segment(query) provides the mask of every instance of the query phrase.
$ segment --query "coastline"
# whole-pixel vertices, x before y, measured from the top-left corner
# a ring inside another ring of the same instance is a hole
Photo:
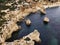
[[[59,7],[60,6],[60,2],[55,2],[57,3],[47,4],[49,5],[44,5],[44,6],[46,9],[49,8]]]
[[[42,6],[37,4],[36,5],[34,8],[28,8],[28,9],[26,9],[24,11],[21,11],[21,10],[11,11],[11,12],[8,12],[9,14],[5,15],[5,18],[8,20],[9,19],[9,21],[7,22],[8,24],[4,24],[4,28],[1,29],[4,31],[2,32],[4,34],[0,35],[0,40],[1,40],[1,42],[0,43],[2,43],[5,42],[6,39],[10,38],[11,36],[10,36],[12,34],[12,32],[17,31],[18,28],[18,25],[16,24],[17,21],[22,21],[24,19],[24,17],[28,16],[31,12],[34,13],[37,12],[37,11],[42,9],[43,10],[43,8],[47,9],[46,8],[56,7],[54,6],[55,4],[51,6],[52,5],[44,6],[45,5]],[[9,15],[13,15],[13,17],[9,17]],[[57,5],[60,6],[60,5],[59,5],[58,4],[56,5],[57,6]],[[9,31],[9,32],[6,32],[6,31]],[[1,38],[1,36],[4,38]],[[37,9],[36,7],[38,7]],[[42,7],[44,7],[42,8]],[[26,11],[26,10],[28,10]],[[7,27],[9,27],[7,28]],[[15,13],[15,14],[14,13]],[[7,34],[7,35],[6,35]],[[2,41],[3,40],[3,41]]]

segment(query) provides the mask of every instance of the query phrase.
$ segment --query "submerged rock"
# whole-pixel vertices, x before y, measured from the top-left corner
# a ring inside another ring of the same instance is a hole
[[[19,25],[19,29],[22,29],[21,25],[20,27]]]
[[[40,33],[36,30],[32,32],[26,36],[25,35],[22,39],[16,40],[12,42],[5,42],[1,45],[34,45],[36,43],[33,41],[37,41],[35,42],[40,41],[40,37],[39,39]]]
[[[27,26],[31,25],[31,21],[32,20],[29,19],[25,20],[26,25],[29,25]]]
[[[49,18],[48,17],[44,17],[44,22],[47,23],[49,22]]]

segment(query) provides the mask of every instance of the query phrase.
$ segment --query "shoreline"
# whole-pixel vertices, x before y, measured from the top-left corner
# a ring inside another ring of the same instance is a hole
[[[34,45],[35,43],[35,41],[40,43],[41,41],[40,37],[39,39],[40,33],[36,30],[35,30],[29,34],[26,36],[25,36],[18,40],[14,40],[13,42],[5,42],[0,45],[24,45],[22,44],[27,45]],[[36,37],[36,35],[37,35],[37,36]]]
[[[49,8],[59,7],[60,6],[60,2],[55,2],[57,3],[47,4],[49,5],[44,5],[44,6],[46,9]]]
[[[43,5],[42,4],[40,5],[40,3],[37,3],[36,5],[34,5],[34,7],[26,9],[25,7],[24,11],[21,10],[10,11],[10,12],[8,12],[8,14],[5,15],[6,20],[8,20],[7,22],[7,24],[3,24],[5,26],[2,28],[2,32],[3,34],[0,35],[0,43],[2,43],[5,42],[5,40],[11,37],[11,35],[14,31],[17,31],[19,28],[18,25],[16,24],[17,21],[22,21],[24,19],[24,17],[28,16],[32,12],[33,13],[37,12],[38,10],[41,11],[42,10],[44,11],[44,9],[46,9],[46,8],[52,8],[52,7],[55,7],[55,4],[51,6],[51,5],[47,5],[47,6],[46,5]],[[56,6],[58,5],[58,6],[60,6],[60,2],[59,5],[57,4]],[[11,16],[11,15],[13,15]],[[9,27],[7,28],[7,27]],[[6,34],[8,34],[6,35]],[[8,19],[9,19],[9,20]]]

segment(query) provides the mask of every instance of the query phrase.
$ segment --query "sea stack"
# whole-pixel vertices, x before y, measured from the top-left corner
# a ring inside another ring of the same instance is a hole
[[[31,25],[31,21],[32,20],[28,19],[26,20],[25,21],[26,25],[29,26]]]
[[[44,17],[44,23],[48,23],[49,22],[49,18],[48,17]]]

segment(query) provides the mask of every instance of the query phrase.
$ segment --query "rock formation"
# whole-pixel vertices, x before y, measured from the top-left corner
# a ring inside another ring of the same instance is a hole
[[[0,45],[34,45],[36,43],[33,41],[40,42],[42,40],[39,38],[40,34],[37,30],[35,30],[29,34],[28,35],[23,37],[22,39],[16,40],[12,42],[5,42],[2,44]]]
[[[45,9],[41,9],[40,11],[42,15],[43,13],[45,15],[46,13]]]
[[[48,23],[49,22],[49,18],[48,17],[44,17],[44,22]]]
[[[28,19],[26,20],[25,21],[25,22],[27,26],[31,25],[31,21],[32,20]]]
[[[41,42],[41,39],[39,38],[40,34],[35,28],[34,32],[31,33],[24,37],[22,38],[24,39],[28,37],[30,39],[37,42]]]
[[[0,43],[6,42],[5,41],[5,40],[11,37],[12,32],[19,30],[18,29],[17,23],[16,25],[14,22],[10,21],[8,21],[7,24],[4,24],[1,31],[0,32]]]

